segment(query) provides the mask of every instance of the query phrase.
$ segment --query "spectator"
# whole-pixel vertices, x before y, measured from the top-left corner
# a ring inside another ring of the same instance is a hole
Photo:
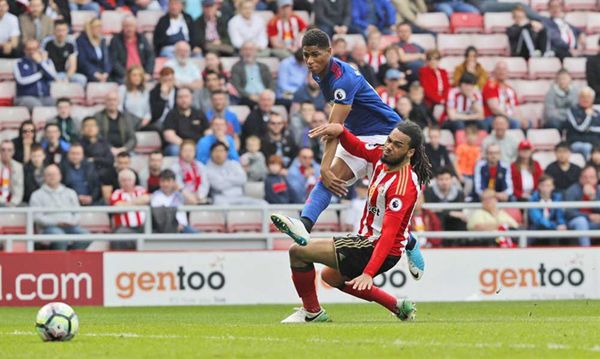
[[[225,72],[223,64],[218,54],[214,52],[207,52],[204,57],[204,68],[202,72],[202,76],[205,80],[209,72],[213,72],[217,74],[219,79],[219,84],[223,90],[227,82],[228,74]]]
[[[159,151],[155,151],[149,154],[149,158],[148,167],[142,170],[139,175],[140,185],[146,189],[148,193],[153,193],[160,188],[160,176],[162,171],[164,159],[163,153]]]
[[[360,43],[355,44],[351,52],[351,57],[350,61],[354,64],[361,74],[369,84],[373,87],[377,87],[380,83],[377,73],[374,70],[367,62],[365,57],[367,56],[367,48],[365,44],[358,42]]]
[[[306,29],[307,25],[302,18],[295,14],[292,9],[293,0],[277,0],[277,5],[278,9],[274,17],[267,23],[267,32],[271,49],[271,53],[275,56],[281,59],[285,58],[294,53],[299,47],[299,40]]]
[[[491,144],[485,149],[486,158],[477,162],[474,172],[474,190],[476,195],[481,197],[484,190],[489,189],[494,190],[497,200],[504,202],[509,201],[513,193],[513,189],[512,176],[510,166],[501,160],[501,152],[498,144]],[[482,203],[485,198],[481,198]]]
[[[515,198],[520,201],[524,201],[529,200],[532,194],[538,186],[539,179],[543,173],[543,171],[540,164],[532,158],[533,148],[532,144],[527,140],[523,140],[519,143],[518,150],[518,156],[516,161],[511,166],[511,170],[513,186],[513,193]]]
[[[424,29],[417,25],[417,20],[418,14],[425,13],[428,11],[427,6],[427,2],[424,0],[391,0],[396,9],[396,24],[407,23],[411,25],[412,32],[419,33],[428,33],[431,31]]]
[[[295,142],[299,144],[306,140],[307,141],[309,140],[308,133],[310,125],[310,122],[316,110],[314,104],[310,102],[305,102],[300,105],[300,110],[294,113],[291,117],[288,129],[293,136]]]
[[[153,39],[154,48],[156,56],[171,58],[175,57],[175,46],[177,42],[184,41],[189,45],[196,44],[195,35],[195,30],[193,24],[193,20],[191,16],[183,11],[183,4],[182,0],[169,0],[168,11],[165,15],[160,18],[154,30]],[[198,47],[194,47],[193,54],[200,54],[202,50]]]
[[[290,165],[292,160],[296,157],[298,150],[297,146],[292,137],[287,131],[285,121],[279,113],[275,112],[270,113],[266,134],[261,138],[262,146],[261,150],[267,159],[272,155],[277,155],[282,157],[285,169]]]
[[[284,105],[290,106],[295,92],[303,85],[308,74],[308,70],[303,60],[302,50],[299,49],[291,56],[281,61],[278,69],[277,82],[277,99]]]
[[[234,54],[234,49],[230,42],[228,31],[228,19],[219,11],[215,0],[202,0],[203,11],[201,15],[194,21],[195,43],[192,43],[193,47],[201,48],[204,53],[211,51],[217,53],[221,56],[230,56]]]
[[[430,184],[430,186],[425,189],[424,194],[426,203],[461,203],[465,201],[464,195],[459,185],[453,179],[452,170],[448,167],[441,167],[436,171],[435,181]],[[442,224],[444,230],[451,231],[462,231],[466,230],[466,222],[467,218],[462,210],[443,210],[436,213]]]
[[[44,129],[44,135],[41,141],[41,144],[44,149],[46,158],[46,165],[53,164],[59,165],[62,160],[66,155],[70,147],[69,143],[61,139],[61,134],[59,126],[56,124],[51,123],[47,123]]]
[[[174,71],[175,81],[177,88],[188,88],[193,91],[201,89],[203,85],[201,73],[197,65],[190,58],[191,50],[190,45],[184,41],[178,41],[174,47],[174,57],[165,63],[165,67],[171,67]]]
[[[119,34],[115,34],[110,42],[109,51],[112,64],[112,70],[110,76],[111,80],[119,83],[123,83],[128,69],[134,66],[141,66],[143,70],[147,75],[145,80],[150,80],[154,71],[155,61],[154,50],[144,35],[137,32],[137,21],[135,17],[131,15],[126,15],[122,21],[122,30]]]
[[[28,203],[32,193],[42,186],[43,182],[45,163],[45,156],[43,148],[38,144],[31,145],[31,159],[23,165],[24,181],[24,188],[23,203]]]
[[[320,165],[315,161],[313,151],[309,148],[304,148],[299,151],[298,155],[289,167],[287,178],[292,195],[293,203],[304,203],[312,189],[316,184],[319,179],[320,169]]]
[[[315,159],[318,163],[321,163],[322,158],[324,151],[325,143],[315,138],[310,138],[307,133],[312,129],[319,127],[328,123],[328,119],[325,113],[320,111],[316,111],[313,115],[311,120],[309,123],[309,127],[306,131],[302,139],[298,144],[302,147],[306,147],[310,148],[313,152]]]
[[[268,173],[264,182],[265,200],[270,204],[285,204],[294,203],[294,199],[292,191],[285,175],[285,171],[283,167],[283,161],[281,157],[277,155],[270,155],[268,162]]]
[[[102,23],[100,19],[95,18],[86,23],[85,29],[76,40],[76,44],[78,53],[77,58],[78,59],[77,68],[78,73],[85,75],[88,82],[107,82],[112,69],[112,65],[105,38],[102,37]]]
[[[514,137],[507,134],[508,126],[509,126],[508,119],[503,116],[499,115],[494,118],[492,125],[493,132],[483,140],[482,147],[485,151],[488,146],[492,144],[497,144],[501,150],[501,154],[500,161],[507,163],[511,163],[515,161],[517,157],[517,152],[518,142]]]
[[[39,43],[46,37],[52,34],[53,28],[53,19],[44,14],[44,4],[43,0],[30,0],[28,7],[29,11],[19,16],[19,25],[21,33],[21,40],[23,44],[31,40],[35,40]]]
[[[423,124],[419,122],[414,121],[411,117],[411,112],[413,111],[412,104],[411,100],[406,96],[401,96],[398,100],[394,109],[401,117],[405,121],[412,121],[417,123],[422,129],[427,127],[427,123]]]
[[[417,80],[420,68],[424,66],[426,58],[424,49],[419,45],[411,41],[412,31],[411,24],[404,22],[406,23],[399,23],[396,27],[397,34],[399,41],[397,44],[399,51],[400,62],[409,69],[408,77],[409,81],[410,82]]]
[[[238,14],[233,17],[228,23],[228,32],[232,45],[237,49],[241,51],[241,49],[245,43],[253,42],[260,51],[267,49],[268,45],[268,40],[265,22],[261,16],[255,13],[255,2],[252,0],[242,0],[238,6]]]
[[[600,188],[598,185],[598,174],[596,170],[593,166],[586,166],[581,171],[579,181],[568,188],[565,193],[565,201],[596,201],[600,200]],[[576,230],[595,230],[600,229],[600,207],[587,207],[566,209],[566,217],[569,229]],[[578,240],[579,245],[587,247],[591,246],[591,239],[587,236],[580,236]]]
[[[450,88],[447,71],[439,67],[441,56],[439,51],[434,49],[426,51],[426,66],[421,67],[419,71],[419,79],[424,89],[425,103],[428,107],[432,108],[437,105],[444,105],[448,96],[448,92]]]
[[[240,98],[240,104],[247,105],[251,107],[255,106],[261,93],[267,89],[271,89],[275,86],[270,69],[265,65],[256,61],[256,48],[253,42],[245,42],[240,51],[240,60],[232,67],[231,74],[231,83],[235,88]]]
[[[349,32],[352,33],[362,34],[365,36],[373,30],[377,30],[384,34],[390,34],[392,26],[395,24],[396,18],[396,12],[390,0],[374,0],[370,1],[364,0],[353,0],[351,13],[352,15],[351,23]]]
[[[210,188],[211,195],[214,204],[218,205],[231,204],[229,205],[240,204],[261,204],[265,203],[264,201],[244,196],[244,186],[247,181],[247,176],[239,161],[227,160],[227,146],[221,142],[217,142],[211,146],[211,158],[206,167],[206,171]]]
[[[396,69],[390,68],[386,73],[384,81],[386,87],[379,87],[377,90],[378,95],[380,96],[383,102],[392,108],[395,108],[397,103],[400,98],[407,94],[406,92],[399,87],[406,82],[404,74]]]
[[[435,120],[424,103],[424,91],[419,81],[414,81],[409,87],[409,91],[408,96],[411,102],[412,109],[409,117],[412,121],[417,123],[423,128],[436,124]]]
[[[400,62],[399,48],[394,44],[388,46],[384,49],[385,63],[380,65],[377,74],[377,79],[378,83],[384,84],[387,71],[391,69],[395,69],[402,73],[404,69],[403,66]],[[361,46],[364,48],[364,45]]]
[[[312,103],[317,111],[323,111],[325,107],[326,103],[325,99],[323,95],[317,82],[313,78],[311,73],[309,72],[306,77],[306,81],[304,83],[300,88],[296,90],[292,99],[292,105],[290,111],[291,113],[295,113],[302,104],[308,102]]]
[[[135,185],[136,177],[135,173],[129,169],[123,169],[118,174],[119,188],[114,190],[109,201],[111,206],[135,206],[148,205],[151,200],[145,189]],[[133,211],[115,214],[113,217],[114,225],[114,233],[128,234],[135,233],[142,233],[144,230],[144,225],[146,218],[146,213],[143,211]],[[129,241],[122,240],[111,242],[111,250],[135,249],[135,241]]]
[[[94,115],[100,130],[100,135],[110,144],[112,154],[115,155],[123,151],[133,151],[137,143],[134,128],[136,121],[129,113],[119,111],[118,104],[118,94],[114,92],[110,92],[106,94],[105,109],[99,112]]]
[[[32,145],[36,144],[36,138],[37,136],[35,124],[31,120],[27,120],[22,122],[19,129],[19,133],[18,137],[14,138],[12,141],[14,149],[14,154],[13,159],[18,162],[22,164],[26,163],[30,160],[31,150]]]
[[[118,110],[123,113],[128,114],[135,119],[135,129],[143,128],[149,125],[151,121],[150,95],[145,85],[145,78],[144,69],[138,65],[133,65],[127,68],[125,83],[119,86],[118,92],[119,98],[119,105]]]
[[[68,38],[69,26],[64,20],[58,20],[54,22],[53,35],[46,37],[41,44],[41,48],[46,52],[49,59],[54,65],[56,72],[56,80],[61,81],[73,82],[85,86],[87,82],[87,78],[83,75],[77,73],[77,57],[78,55],[75,41]]]
[[[240,161],[245,171],[250,182],[258,182],[263,181],[267,174],[267,170],[265,158],[262,152],[260,151],[261,143],[260,139],[256,136],[252,135],[247,138],[245,144],[246,152],[240,157]]]
[[[587,57],[586,68],[586,77],[588,85],[594,90],[596,94],[595,103],[600,105],[600,50],[595,55]],[[598,43],[598,48],[600,49],[600,37]]]
[[[24,45],[24,52],[25,56],[18,60],[14,67],[14,75],[16,83],[16,96],[14,102],[15,106],[22,106],[26,107],[31,111],[36,107],[54,105],[54,101],[50,94],[50,84],[56,77],[56,72],[52,61],[46,58],[44,53],[40,50],[38,41],[34,39],[30,39]]]
[[[164,67],[160,72],[159,81],[150,92],[149,96],[150,100],[151,118],[150,124],[148,124],[147,129],[153,129],[157,131],[161,130],[166,117],[170,110],[174,108],[176,99],[177,89],[175,86],[174,70],[168,67]]]
[[[550,49],[550,44],[546,30],[539,21],[530,21],[527,17],[523,6],[517,5],[512,11],[512,16],[514,23],[505,30],[509,40],[511,52],[511,56],[518,57],[522,57],[527,60],[531,57],[540,57],[545,55]]]
[[[314,20],[315,26],[325,32],[331,37],[335,34],[347,34],[351,25],[352,15],[352,0],[341,0],[333,2],[326,0],[316,0],[313,2]]]
[[[227,122],[221,117],[214,117],[211,122],[210,127],[212,133],[204,136],[199,140],[196,146],[196,160],[206,164],[210,158],[210,149],[213,144],[217,142],[221,142],[226,144],[228,148],[228,159],[239,161],[239,156],[236,150],[234,138],[227,133]]]
[[[61,135],[61,139],[68,143],[76,141],[79,137],[79,123],[72,119],[71,115],[72,111],[72,104],[70,99],[66,97],[61,98],[57,99],[56,104],[57,112],[57,116],[47,121],[47,123],[56,123],[60,129]]]
[[[74,143],[70,147],[66,157],[60,164],[62,176],[62,183],[76,192],[79,204],[84,206],[88,205],[99,204],[101,197],[101,189],[99,179],[92,162],[85,161],[84,152],[82,145],[78,143]]]
[[[562,208],[532,208],[528,209],[528,217],[530,230],[544,230],[563,231],[567,229],[564,211]],[[549,203],[562,201],[562,196],[559,192],[554,192],[554,185],[552,177],[543,174],[539,179],[537,189],[530,198],[530,202],[536,202]],[[546,243],[552,245],[559,245],[558,239],[543,239],[537,238],[529,240],[530,244],[539,244]]]
[[[19,41],[21,33],[19,27],[19,20],[16,16],[9,12],[8,0],[0,0],[0,58],[10,58],[17,57],[18,51]]]
[[[32,193],[30,200],[30,206],[35,207],[41,207],[58,209],[73,208],[79,208],[79,202],[75,191],[61,184],[61,174],[57,165],[50,165],[44,169],[44,184],[37,190]],[[90,233],[79,226],[80,217],[78,213],[68,212],[58,212],[48,213],[38,212],[34,214],[34,220],[42,234],[52,234],[56,235],[73,234],[81,235]],[[60,242],[52,242],[50,246],[51,250],[85,249],[90,243],[85,241],[65,242]]]
[[[488,129],[495,116],[499,115],[503,116],[510,121],[510,127],[515,129],[520,127],[525,129],[529,127],[529,121],[521,115],[517,93],[506,81],[508,77],[508,68],[506,62],[502,61],[498,61],[495,66],[493,73],[494,77],[488,80],[482,91],[484,103],[484,113],[486,117],[486,126]]]
[[[453,167],[453,163],[450,158],[446,147],[440,143],[441,137],[441,129],[437,126],[433,126],[429,128],[428,138],[429,137],[428,141],[425,145],[425,151],[432,165],[432,168]]]
[[[190,204],[194,205],[207,203],[210,185],[205,165],[195,159],[196,153],[196,146],[194,142],[190,140],[184,140],[181,146],[181,151],[179,155],[179,160],[172,165],[171,170],[175,173],[177,181],[178,187],[181,191],[186,204]]]
[[[150,205],[153,209],[162,207],[171,208],[178,208],[184,204],[184,198],[181,192],[177,190],[177,185],[175,173],[171,170],[167,169],[160,172],[160,188],[151,195]],[[176,224],[176,232],[183,233],[198,233],[195,229],[189,225],[186,212],[178,211],[174,214]],[[161,212],[161,217],[166,217],[165,212]],[[171,231],[159,231],[159,233],[167,233]],[[158,216],[154,216],[156,220]]]
[[[213,93],[221,92],[225,94],[225,104],[229,100],[229,95],[224,86],[222,82],[223,76],[213,70],[209,70],[204,76],[204,81],[205,85],[201,90],[195,91],[194,96],[194,105],[201,110],[206,113],[213,110],[212,103],[212,97]]]
[[[71,11],[92,11],[99,15],[101,11],[100,3],[94,0],[78,0],[77,2],[73,1],[69,1],[69,7]]]
[[[191,139],[195,143],[201,138],[208,127],[208,122],[204,114],[200,111],[192,107],[192,92],[187,88],[182,88],[177,92],[176,107],[169,112],[163,125],[164,130],[163,134],[166,145],[165,154],[169,156],[174,156],[179,154],[179,147],[184,139]]]
[[[349,58],[349,55],[348,44],[344,37],[339,37],[334,40],[333,41],[331,46],[332,48],[332,56],[333,56],[343,61],[347,62]]]
[[[207,121],[212,121],[213,119],[218,117],[226,120],[226,134],[235,139],[236,143],[235,149],[239,147],[239,134],[241,134],[241,126],[237,117],[237,115],[228,108],[228,94],[224,91],[216,91],[211,94],[212,109],[206,112]],[[207,161],[210,155],[207,152]]]
[[[600,143],[600,112],[594,108],[594,104],[595,94],[594,90],[589,87],[585,87],[579,92],[578,99],[578,104],[570,108],[567,114],[567,121],[565,125],[567,142],[569,142],[572,151],[583,155],[586,160],[589,160],[592,149],[594,145]]]
[[[369,64],[373,69],[376,73],[379,69],[379,66],[385,63],[386,59],[381,49],[381,40],[382,34],[378,31],[373,31],[368,34],[367,39],[367,54],[364,56],[365,62]]]
[[[561,142],[555,146],[555,152],[556,160],[548,165],[544,172],[553,178],[555,186],[558,191],[564,191],[572,185],[576,183],[580,176],[581,168],[578,166],[570,162],[571,152],[568,142]]]
[[[454,86],[460,86],[460,80],[464,74],[468,73],[474,76],[476,80],[476,85],[479,90],[483,89],[488,79],[488,74],[484,67],[478,62],[478,53],[477,49],[473,46],[468,46],[465,51],[465,60],[460,64],[455,67],[453,74],[453,80],[452,82]]]
[[[445,13],[449,19],[453,13],[479,13],[478,8],[462,0],[433,0],[433,7],[435,11]]]
[[[22,203],[24,188],[24,180],[23,167],[20,163],[13,159],[15,149],[12,141],[8,140],[3,140],[0,145],[0,207],[12,207],[17,206]]]
[[[116,159],[113,165],[112,170],[112,174],[111,178],[112,182],[110,183],[111,191],[116,188],[120,188],[120,184],[118,178],[118,174],[122,171],[126,169],[130,170],[134,173],[135,177],[135,185],[138,186],[140,185],[139,177],[136,171],[132,169],[132,158],[129,152],[124,151],[117,154]]]
[[[544,18],[543,23],[549,39],[551,48],[555,55],[562,60],[564,57],[577,56],[581,55],[585,46],[585,34],[575,26],[565,21],[564,16],[562,0],[550,0],[548,3],[548,10],[550,14],[549,18]]]
[[[480,123],[484,120],[483,101],[481,93],[476,86],[476,78],[471,72],[466,72],[460,79],[457,87],[452,88],[448,93],[446,104],[446,121],[444,121],[442,127],[454,131],[461,129],[470,124],[475,124],[479,127],[486,127]]]
[[[103,197],[105,200],[109,198],[112,191],[107,188],[113,181],[114,167],[115,159],[109,143],[103,138],[99,136],[99,128],[97,120],[93,117],[86,117],[82,123],[82,131],[81,143],[84,149],[84,154],[87,160],[93,163],[103,189]]]
[[[570,108],[576,106],[578,99],[577,99],[579,91],[572,82],[569,72],[565,69],[562,69],[557,72],[555,82],[546,93],[544,103],[544,119],[543,124],[544,128],[555,128],[560,131],[565,128],[566,123],[568,120],[568,115]]]
[[[455,150],[457,177],[464,185],[464,193],[469,194],[473,192],[473,179],[475,166],[481,155],[481,151],[478,142],[479,129],[474,125],[470,125],[465,128],[466,139],[465,143],[458,144]]]
[[[599,145],[595,145],[592,151],[590,159],[587,164],[594,166],[599,172],[600,175],[600,147]]]
[[[242,143],[245,143],[245,139],[251,135],[255,135],[261,138],[267,131],[267,123],[268,123],[270,114],[273,110],[275,102],[275,95],[273,91],[269,90],[264,90],[258,98],[258,106],[253,109],[242,126]]]
[[[509,229],[518,229],[518,223],[505,211],[497,208],[497,195],[493,189],[485,189],[481,195],[482,208],[474,211],[469,217],[467,223],[467,229],[470,231],[505,231]],[[496,243],[502,247],[513,247],[511,238],[501,237],[496,239]],[[484,240],[476,241],[470,240],[471,245],[489,244],[490,240]]]

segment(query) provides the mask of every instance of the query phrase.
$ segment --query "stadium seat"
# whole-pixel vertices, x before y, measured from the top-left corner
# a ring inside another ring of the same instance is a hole
[[[110,82],[103,83],[97,82],[91,82],[87,84],[87,96],[86,101],[88,105],[104,104],[107,94],[113,92],[118,93],[118,84]]]
[[[349,212],[353,210],[351,209],[347,209],[345,210],[341,210],[340,213],[340,231],[352,233],[354,229],[354,225],[352,224],[346,224],[348,215],[349,217]]]
[[[78,33],[83,31],[87,22],[92,19],[96,17],[97,15],[95,11],[86,11],[76,10],[71,12],[71,25],[73,32]]]
[[[56,107],[46,106],[40,107],[35,107],[32,112],[32,120],[35,124],[38,129],[42,129],[45,125],[47,121],[53,118],[57,115],[57,111]]]
[[[258,210],[229,210],[226,215],[227,221],[227,228],[228,232],[262,232],[262,211]]]
[[[83,104],[85,101],[85,90],[80,84],[68,82],[52,82],[50,88],[50,93],[52,98],[57,99],[63,97],[69,98],[74,104]]]
[[[18,129],[22,122],[30,119],[30,115],[29,110],[25,107],[18,106],[16,107],[0,107],[0,128],[5,129]]]
[[[543,170],[551,163],[555,161],[556,161],[556,156],[554,152],[555,151],[535,151],[532,156],[534,160],[538,161]]]
[[[524,58],[518,57],[510,57],[488,56],[482,56],[478,58],[479,63],[483,66],[486,71],[491,72],[495,69],[494,68],[499,61],[503,61],[507,64],[508,70],[508,74],[509,78],[515,78],[520,79],[526,77],[528,72],[528,68],[527,63]]]
[[[159,19],[164,15],[164,11],[148,10],[139,10],[136,15],[137,19],[137,23],[138,31],[143,32],[153,32],[156,25]]]
[[[131,169],[133,169],[138,174],[144,170],[148,168],[149,159],[149,155],[145,154],[136,153],[132,158],[131,163]]]
[[[445,13],[441,12],[428,12],[424,13],[418,13],[416,21],[417,25],[421,27],[437,33],[446,33],[450,32],[450,22],[448,18]]]
[[[189,222],[192,227],[202,232],[225,232],[226,228],[225,223],[225,216],[223,212],[219,211],[191,211],[189,217]]]
[[[568,57],[563,59],[563,67],[567,70],[574,79],[586,79],[586,63],[587,59],[584,57]]]
[[[547,6],[548,2],[547,0],[530,0],[530,5],[534,10],[538,11],[542,11],[547,10]]]
[[[164,65],[168,60],[168,58],[164,57],[156,57],[155,60],[155,65],[153,74],[153,78],[155,79],[159,79],[160,75],[160,72],[164,66]]]
[[[271,11],[269,10],[266,10],[262,11],[255,11],[255,14],[261,17],[265,23],[265,25],[268,24],[268,23],[274,15],[275,14]]]
[[[313,232],[337,232],[340,230],[340,226],[338,214],[336,210],[326,209],[328,210],[323,211],[318,220],[315,224],[313,228]]]
[[[564,5],[565,11],[570,12],[570,11],[579,10],[596,10],[597,8],[597,0],[567,0],[569,1],[564,1]]]
[[[232,67],[241,59],[238,57],[222,57],[220,58],[223,68],[223,70],[226,74],[230,74]]]
[[[145,154],[161,149],[162,145],[160,136],[157,132],[153,131],[143,131],[145,132],[137,131],[136,136],[137,143],[135,148],[135,152]]]
[[[288,119],[288,113],[286,107],[282,105],[275,105],[272,110],[282,115],[283,118],[286,122]]]
[[[345,39],[347,43],[347,47],[348,51],[351,51],[354,47],[355,45],[359,43],[366,44],[363,36],[359,34],[348,34],[340,35],[342,34],[337,34],[333,36],[333,40],[340,38],[344,38]]]
[[[565,14],[565,21],[578,28],[584,32],[586,32],[587,28],[588,20],[588,13],[586,12],[569,12]]]
[[[509,12],[492,13],[488,12],[484,14],[484,31],[487,33],[504,33],[508,27],[512,22],[512,14]]]
[[[14,80],[14,67],[16,63],[19,60],[15,59],[0,59],[0,81],[9,80]]]
[[[4,129],[0,131],[0,141],[7,140],[11,140],[17,137],[18,137],[19,132],[18,129]]]
[[[561,141],[561,135],[557,129],[530,129],[527,134],[527,138],[532,144],[535,149],[540,150],[553,150],[556,145]]]
[[[545,96],[549,89],[552,84],[552,80],[535,80],[531,81],[525,80],[515,80],[510,82],[511,86],[514,88],[518,95],[521,102],[543,102]]]
[[[455,140],[453,135],[451,131],[450,130],[442,129],[440,133],[440,143],[445,146],[447,147],[448,151],[453,152],[455,147]]]
[[[570,162],[582,168],[585,167],[586,163],[585,157],[580,153],[572,153],[570,158]]]
[[[465,48],[472,45],[478,49],[480,55],[489,55],[508,56],[509,52],[509,45],[507,36],[503,34],[439,34],[437,40],[438,48],[443,55],[463,55]]]
[[[448,74],[449,79],[451,80],[456,66],[461,64],[465,61],[463,56],[445,56],[441,58],[440,63],[440,67],[446,70]]]
[[[600,35],[596,34],[597,35],[591,35],[587,36],[585,42],[586,42],[585,49],[585,53],[588,55],[593,55],[597,54],[600,48],[599,47],[598,42],[600,38]]]
[[[122,11],[104,10],[101,14],[102,30],[105,35],[111,34],[115,34],[121,32],[122,28],[122,19],[129,13]]]
[[[172,167],[174,163],[175,163],[178,161],[179,157],[177,156],[165,156],[163,159],[163,169],[167,169]]]
[[[310,24],[312,23],[309,12],[307,11],[300,10],[298,11],[294,11],[295,14],[299,16],[302,20],[304,20],[306,24]]]
[[[264,182],[260,181],[261,182],[252,182],[248,181],[245,185],[245,194],[250,197],[258,199],[264,199],[265,195],[265,186]]]
[[[525,223],[524,222],[523,214],[521,210],[517,208],[503,208],[504,211],[508,214],[518,223],[519,227],[519,228],[523,228]]]
[[[250,110],[248,106],[242,105],[232,105],[234,106],[229,106],[229,110],[236,114],[241,125],[242,124],[243,124],[250,113]]]
[[[266,65],[271,71],[274,77],[277,77],[279,65],[280,63],[279,59],[275,57],[261,57],[257,58],[257,61],[262,63]]]
[[[508,136],[516,140],[517,142],[518,143],[525,139],[525,135],[523,131],[520,129],[510,129],[508,130],[507,131],[507,136]]]
[[[16,83],[13,81],[0,81],[0,106],[12,106],[14,98],[16,95]]]
[[[71,115],[73,119],[80,122],[86,117],[90,116],[94,116],[94,114],[104,109],[104,105],[97,105],[95,106],[73,106]]]
[[[559,59],[554,57],[550,58],[546,57],[536,58],[529,58],[529,78],[532,79],[551,78],[555,78],[556,72],[562,68],[562,65]]]
[[[589,12],[587,16],[587,22],[586,27],[588,35],[589,34],[596,34],[600,32],[600,12]]]
[[[542,125],[544,105],[543,103],[526,103],[521,105],[520,104],[520,109],[523,116],[531,121],[533,128],[538,128]]]
[[[93,233],[108,233],[112,232],[110,219],[108,213],[89,212],[80,213],[80,226],[88,230]]]
[[[0,234],[26,234],[26,213],[11,213],[7,212],[0,216]]]
[[[397,43],[399,40],[399,38],[395,35],[384,35],[381,37],[380,46],[379,45],[380,49],[381,50],[385,49],[389,45]]]
[[[453,33],[481,33],[483,30],[483,17],[478,13],[460,13],[454,12],[450,18],[450,27]]]
[[[410,41],[415,43],[416,44],[417,44],[426,50],[435,49],[436,47],[436,41],[435,37],[431,34],[412,34],[410,40]]]

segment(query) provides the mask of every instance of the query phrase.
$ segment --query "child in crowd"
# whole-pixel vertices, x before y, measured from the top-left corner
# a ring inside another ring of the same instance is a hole
[[[459,144],[456,148],[455,153],[457,161],[456,166],[458,171],[457,175],[459,179],[463,184],[465,194],[469,194],[472,193],[473,187],[473,178],[475,166],[481,155],[481,150],[478,141],[478,134],[479,130],[476,124],[472,124],[467,126],[465,130],[466,138],[466,143]]]
[[[265,188],[265,200],[271,204],[284,204],[293,203],[293,196],[285,175],[285,171],[283,171],[283,159],[277,155],[270,155],[268,162],[268,175],[266,176],[264,184]]]
[[[262,152],[260,151],[261,147],[261,140],[256,136],[249,136],[246,140],[246,148],[247,152],[240,157],[240,162],[246,172],[248,177],[248,181],[257,182],[264,180],[267,174],[267,170],[265,158]]]

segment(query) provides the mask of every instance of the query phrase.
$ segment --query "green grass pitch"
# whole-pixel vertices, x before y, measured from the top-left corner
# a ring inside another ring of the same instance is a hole
[[[576,301],[437,303],[418,303],[417,321],[408,323],[400,322],[375,304],[326,305],[333,323],[302,325],[282,325],[278,322],[292,311],[289,305],[122,308],[75,307],[80,319],[80,333],[73,341],[62,343],[43,343],[34,331],[34,318],[38,308],[0,308],[0,358],[177,358],[228,357],[311,358],[416,358],[426,359],[446,357],[458,358],[475,357],[547,358],[551,357],[570,358],[600,357],[600,301]]]

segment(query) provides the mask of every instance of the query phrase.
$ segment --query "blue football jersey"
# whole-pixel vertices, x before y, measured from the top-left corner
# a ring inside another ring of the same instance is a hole
[[[322,79],[315,75],[313,77],[320,87],[325,99],[329,102],[353,106],[345,122],[345,127],[352,133],[357,136],[388,135],[402,119],[394,110],[382,101],[380,97],[373,88],[358,71],[348,64],[336,58],[331,57],[327,75]]]

